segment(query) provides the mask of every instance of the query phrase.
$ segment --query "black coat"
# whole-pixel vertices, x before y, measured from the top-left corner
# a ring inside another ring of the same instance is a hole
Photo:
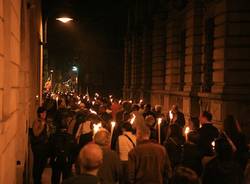
[[[219,136],[219,132],[216,127],[215,127],[210,123],[206,123],[208,124],[204,124],[201,128],[198,129],[199,137],[200,137],[199,140],[198,144],[200,152],[202,156],[211,156],[213,153],[213,149],[211,143]]]
[[[203,169],[201,159],[202,159],[197,145],[193,144],[185,143],[183,149],[182,164],[186,167],[187,167],[193,170],[197,173],[198,176],[201,176],[202,172]]]
[[[243,172],[239,164],[236,162],[232,160],[225,160],[223,161],[217,158],[215,158],[209,162],[205,168],[203,175],[202,183],[205,184],[242,184],[243,180],[244,177]]]

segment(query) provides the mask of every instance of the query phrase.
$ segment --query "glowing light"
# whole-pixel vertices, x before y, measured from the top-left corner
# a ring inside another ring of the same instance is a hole
[[[90,108],[90,113],[98,115],[97,114],[97,112],[91,109]]]
[[[58,99],[59,99],[57,95],[56,100],[56,106],[58,110]]]
[[[72,68],[72,72],[73,71],[77,72],[78,70],[79,69],[75,66],[73,66]]]
[[[114,128],[116,124],[116,122],[114,121],[111,122],[111,127]]]
[[[130,99],[129,103],[133,103],[132,99],[131,101]]]
[[[57,18],[55,19],[63,23],[67,23],[73,20],[72,18],[66,17],[59,17],[61,18]]]
[[[143,101],[141,98],[139,102],[140,104],[144,102]]]
[[[158,118],[158,123],[157,121],[158,125],[158,141],[160,145],[161,143],[161,126],[160,126],[162,122],[162,118]]]
[[[186,127],[184,132],[186,141],[188,141],[188,133],[190,132],[190,128],[188,126]]]
[[[190,128],[188,127],[186,127],[185,130],[185,134],[188,134],[190,132]]]
[[[119,100],[119,104],[121,104],[122,100]]]
[[[169,112],[169,116],[170,120],[173,120],[173,114],[171,110]]]
[[[100,123],[96,124],[93,124],[93,132],[94,136],[102,127],[102,124]]]
[[[162,118],[158,118],[158,125],[160,125],[162,121]]]
[[[133,116],[130,121],[130,123],[132,126],[135,120],[136,117],[133,113]]]
[[[110,139],[112,140],[114,129],[114,128],[116,124],[115,120],[114,122],[113,120],[111,123],[111,135]]]

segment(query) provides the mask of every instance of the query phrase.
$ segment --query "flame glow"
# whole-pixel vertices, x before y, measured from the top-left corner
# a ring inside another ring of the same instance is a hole
[[[162,118],[158,118],[158,124],[159,126],[162,122]]]
[[[135,120],[136,117],[133,113],[133,116],[130,121],[130,123],[132,126]]]
[[[91,109],[90,110],[89,109],[90,113],[98,115],[97,114],[97,112]]]
[[[172,111],[169,111],[169,114],[170,120],[173,120],[173,115]]]
[[[185,132],[183,132],[187,135],[190,131],[190,128],[188,127],[186,127],[185,130]]]
[[[102,124],[100,123],[96,124],[93,124],[93,131],[94,135],[102,128]]]

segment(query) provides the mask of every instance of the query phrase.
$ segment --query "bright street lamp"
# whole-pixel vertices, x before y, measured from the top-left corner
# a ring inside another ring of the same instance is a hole
[[[67,23],[73,20],[72,18],[66,17],[60,17],[55,19],[63,23]]]
[[[77,72],[78,70],[79,69],[75,66],[73,66],[72,69],[72,71]]]

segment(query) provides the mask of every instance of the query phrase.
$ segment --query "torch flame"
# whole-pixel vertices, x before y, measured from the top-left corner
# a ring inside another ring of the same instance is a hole
[[[158,118],[158,124],[159,126],[162,122],[162,118]]]
[[[90,108],[90,113],[98,115],[97,114],[97,112],[91,109]]]
[[[130,121],[131,126],[134,122],[136,117],[133,113],[133,116]]]
[[[190,131],[190,128],[188,127],[185,128],[185,132],[186,136]]]
[[[100,123],[96,124],[93,124],[93,131],[94,135],[102,128],[102,124]]]
[[[114,122],[113,120],[111,123],[112,128],[114,128],[116,124],[115,120]]]
[[[174,119],[173,118],[173,114],[171,110],[170,109],[169,114],[170,120]]]

